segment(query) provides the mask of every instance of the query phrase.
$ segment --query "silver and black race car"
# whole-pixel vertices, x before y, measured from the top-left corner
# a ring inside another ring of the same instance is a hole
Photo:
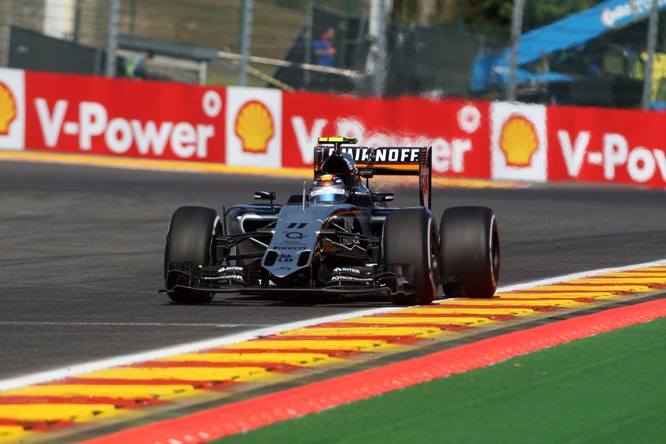
[[[256,191],[253,198],[268,202],[232,205],[221,216],[215,209],[193,206],[179,207],[172,216],[167,234],[164,263],[165,292],[176,303],[209,303],[216,293],[235,293],[284,297],[296,295],[313,299],[322,296],[384,295],[398,305],[430,304],[438,295],[440,284],[446,297],[492,297],[497,287],[500,264],[500,249],[497,224],[493,211],[487,207],[466,206],[449,208],[444,211],[439,227],[431,212],[431,147],[361,147],[354,138],[329,137],[320,139],[314,150],[314,181],[311,189],[290,196],[285,204],[277,204],[275,192]],[[419,175],[420,205],[407,208],[390,207],[393,193],[371,191],[368,181],[376,175]]]

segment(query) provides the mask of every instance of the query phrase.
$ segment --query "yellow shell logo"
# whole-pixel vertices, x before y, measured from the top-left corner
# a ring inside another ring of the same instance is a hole
[[[243,143],[243,151],[256,152],[266,152],[268,148],[268,141],[273,137],[274,133],[273,119],[269,111],[265,105],[257,101],[250,101],[243,106],[238,113],[235,125],[235,132]]]
[[[7,86],[0,81],[0,135],[7,135],[9,131],[9,127],[11,123],[16,117],[16,102],[11,92]]]
[[[505,122],[501,130],[499,145],[507,160],[507,165],[521,167],[525,167],[531,164],[533,154],[537,151],[539,144],[535,128],[531,122],[522,115],[512,114]]]

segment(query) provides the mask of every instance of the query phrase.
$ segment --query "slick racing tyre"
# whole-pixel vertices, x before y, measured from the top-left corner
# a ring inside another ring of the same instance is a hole
[[[496,219],[492,210],[486,207],[465,206],[449,208],[443,212],[440,228],[440,260],[441,280],[444,293],[446,297],[461,298],[479,298],[492,297],[496,290],[498,282],[500,265],[500,248],[498,231]]]
[[[205,291],[187,290],[173,287],[181,283],[177,280],[183,276],[173,273],[167,276],[167,264],[175,262],[189,262],[199,265],[212,265],[212,237],[221,230],[220,218],[216,211],[210,208],[191,206],[179,207],[172,216],[167,235],[165,254],[165,274],[167,294],[172,301],[179,303],[207,303],[213,299],[214,293]]]
[[[414,292],[397,293],[391,296],[392,302],[397,305],[413,305],[430,304],[437,296],[439,284],[439,272],[438,265],[439,247],[436,221],[427,208],[412,208],[392,211],[387,217],[384,224],[383,240],[384,260],[385,264],[414,264]]]

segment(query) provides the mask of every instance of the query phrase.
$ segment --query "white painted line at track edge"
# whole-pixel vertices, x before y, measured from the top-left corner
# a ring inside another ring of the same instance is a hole
[[[666,259],[663,259],[655,261],[626,266],[612,267],[576,273],[524,283],[498,288],[497,292],[508,292],[533,287],[550,285],[569,280],[579,279],[611,273],[626,271],[635,269],[662,266],[666,265]]]
[[[139,362],[158,359],[180,354],[190,353],[211,348],[238,343],[257,338],[322,323],[335,321],[348,318],[388,312],[402,308],[400,307],[387,307],[383,308],[346,313],[296,322],[258,329],[236,334],[219,337],[143,352],[104,359],[65,367],[48,371],[40,372],[15,378],[0,380],[0,391],[8,390],[31,385],[59,380],[79,374],[92,372],[114,367],[134,364]]]
[[[350,318],[390,312],[406,308],[395,306],[367,310],[363,310],[268,327],[236,334],[208,339],[154,350],[83,363],[9,379],[0,380],[0,391],[9,390],[31,385],[56,381],[79,374],[92,372],[119,366],[130,365],[139,362],[158,359],[180,354],[190,353],[207,349],[229,345],[261,337],[318,324]],[[588,277],[615,272],[666,265],[666,259],[626,266],[607,268],[576,273],[499,288],[497,292],[505,292],[540,286],[548,285],[563,281]]]

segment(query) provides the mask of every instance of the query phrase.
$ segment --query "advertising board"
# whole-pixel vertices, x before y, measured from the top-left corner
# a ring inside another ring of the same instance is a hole
[[[317,143],[318,137],[332,135],[357,138],[360,145],[369,147],[390,146],[432,146],[432,156],[433,172],[434,176],[490,178],[490,160],[488,154],[489,128],[488,119],[489,103],[461,100],[450,100],[436,101],[423,98],[404,98],[389,100],[374,98],[361,98],[303,93],[283,93],[283,166],[298,168],[311,167],[313,160],[313,148]]]
[[[132,158],[203,162],[245,168],[312,168],[314,147],[321,136],[355,137],[363,147],[431,146],[433,176],[440,177],[535,182],[586,182],[635,185],[653,188],[666,188],[666,114],[661,112],[476,101],[452,98],[440,100],[418,97],[387,99],[282,91],[268,88],[210,87],[177,83],[0,69],[0,150],[85,154]]]

